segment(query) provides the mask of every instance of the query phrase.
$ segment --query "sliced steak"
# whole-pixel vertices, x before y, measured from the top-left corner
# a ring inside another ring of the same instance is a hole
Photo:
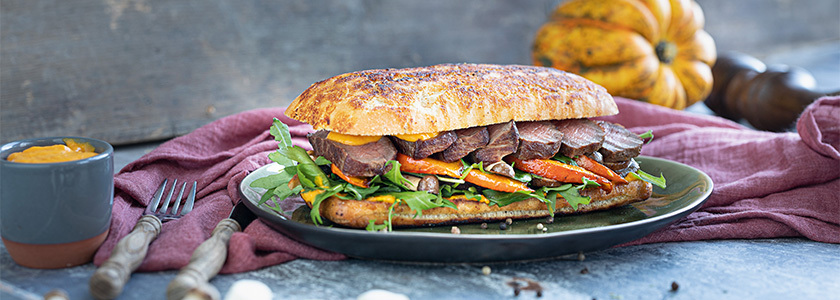
[[[483,162],[486,164],[501,161],[503,157],[513,153],[516,151],[519,145],[519,134],[516,125],[512,120],[511,122],[490,125],[486,127],[488,131],[489,140],[486,146],[477,150],[472,153],[476,162]]]
[[[327,139],[328,131],[321,130],[311,134],[308,137],[316,156],[323,156],[338,167],[343,173],[349,176],[362,176],[367,177],[384,174],[386,170],[387,161],[396,159],[397,150],[388,138],[381,138],[376,142],[356,146],[344,144]]]
[[[604,130],[606,134],[602,147],[598,151],[602,154],[604,162],[619,162],[626,161],[639,155],[644,141],[637,135],[628,130],[624,127],[618,124],[604,121],[596,121]]]
[[[438,159],[448,162],[453,162],[459,160],[475,150],[486,146],[489,140],[489,134],[486,127],[481,126],[479,127],[475,127],[457,130],[455,132],[456,138],[455,142],[443,151],[437,154]]]
[[[512,155],[520,160],[541,159],[547,159],[553,157],[560,149],[561,145],[561,141],[564,137],[562,132],[558,130],[556,126],[550,121],[533,121],[531,122],[521,122],[516,124],[519,134],[519,145],[518,150]]]
[[[395,145],[399,148],[400,152],[415,159],[421,159],[426,158],[433,154],[444,150],[454,143],[457,137],[454,132],[448,131],[439,134],[433,138],[425,140],[418,140],[414,142],[403,140],[394,136],[390,136]]]
[[[603,142],[605,137],[605,131],[594,121],[587,119],[569,119],[565,120],[560,120],[555,122],[557,129],[563,133],[562,145],[559,152],[568,157],[572,158],[579,155],[583,155],[594,152],[601,148]]]

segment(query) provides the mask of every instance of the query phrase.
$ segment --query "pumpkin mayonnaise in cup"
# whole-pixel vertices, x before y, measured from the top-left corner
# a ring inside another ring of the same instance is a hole
[[[70,267],[90,262],[95,252],[105,239],[109,230],[113,200],[113,147],[105,141],[81,137],[52,137],[23,140],[9,143],[0,147],[0,237],[13,260],[20,265],[31,268],[48,269]]]

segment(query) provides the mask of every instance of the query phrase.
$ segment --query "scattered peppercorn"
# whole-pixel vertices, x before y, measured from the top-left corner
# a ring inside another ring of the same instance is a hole
[[[487,223],[481,223],[480,228],[483,229],[487,229],[488,227]]]
[[[507,230],[508,226],[508,224],[503,222],[499,224],[499,229],[502,230]]]
[[[482,267],[482,274],[486,275],[490,275],[492,271],[490,267],[489,266],[486,266]]]
[[[511,225],[513,221],[511,218],[507,218],[505,221],[505,222],[507,225]]]
[[[553,223],[555,219],[554,218],[553,216],[549,216],[546,220],[546,223],[549,224]]]
[[[580,261],[584,261],[585,259],[585,254],[584,256],[583,252],[578,252],[577,260]]]
[[[675,281],[674,280],[671,284],[671,290],[672,292],[676,292],[679,288],[679,286],[677,282]]]
[[[452,234],[459,234],[461,233],[459,228],[456,226],[452,226],[451,231]]]
[[[538,223],[536,226],[537,229],[539,230],[543,230],[545,228],[543,224],[542,223]]]
[[[586,267],[584,267],[580,272],[580,274],[588,274],[589,272],[588,268]]]

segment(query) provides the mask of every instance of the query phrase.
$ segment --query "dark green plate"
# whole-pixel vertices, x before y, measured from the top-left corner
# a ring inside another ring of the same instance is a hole
[[[685,216],[701,207],[711,193],[713,186],[711,179],[701,171],[681,163],[650,157],[640,157],[636,159],[644,171],[651,174],[664,174],[668,182],[667,189],[654,188],[652,197],[645,201],[608,210],[574,215],[557,216],[550,225],[545,219],[516,220],[505,230],[499,230],[499,223],[489,223],[486,229],[482,229],[480,224],[458,224],[461,234],[451,234],[451,226],[405,229],[397,229],[389,233],[377,232],[328,226],[314,226],[308,216],[308,209],[301,200],[288,199],[282,203],[284,210],[294,212],[290,214],[280,214],[267,207],[257,205],[264,190],[249,187],[252,180],[279,172],[279,165],[270,164],[255,170],[240,183],[240,192],[246,204],[262,221],[276,230],[304,243],[323,249],[345,254],[351,257],[368,259],[419,262],[472,263],[545,259],[581,252],[596,251],[638,239]],[[537,229],[541,223],[548,231]]]

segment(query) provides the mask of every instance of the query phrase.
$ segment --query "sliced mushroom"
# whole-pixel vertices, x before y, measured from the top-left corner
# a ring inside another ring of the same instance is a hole
[[[510,178],[514,178],[515,174],[513,167],[503,161],[499,161],[484,167],[484,170]]]
[[[438,180],[436,176],[430,175],[426,175],[418,182],[417,187],[417,191],[425,191],[434,194],[438,194],[440,190],[440,185]]]
[[[538,187],[557,187],[562,185],[565,183],[551,179],[542,177],[534,176],[530,182],[530,184],[531,184]]]
[[[407,180],[411,182],[410,190],[411,189],[417,192],[419,183],[421,180],[421,178],[419,177],[405,174],[404,176]]]

